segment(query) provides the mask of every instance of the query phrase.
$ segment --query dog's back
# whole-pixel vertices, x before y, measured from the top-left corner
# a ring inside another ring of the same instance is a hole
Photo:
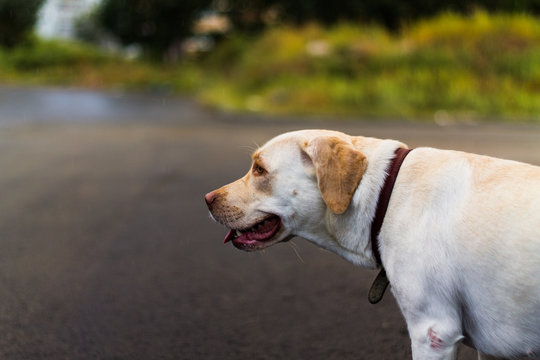
[[[466,331],[475,333],[473,337],[480,343],[487,343],[490,348],[499,348],[505,353],[525,355],[533,356],[540,355],[540,168],[526,164],[484,157],[477,156],[469,159],[474,173],[470,201],[464,212],[462,221],[469,224],[461,228],[465,230],[462,238],[467,251],[463,253],[463,266],[469,267],[462,275],[465,286],[463,290],[464,312],[470,307],[475,311],[464,315]]]
[[[453,151],[419,148],[412,152],[400,179],[405,190],[397,190],[395,195],[400,197],[400,205],[418,213],[409,215],[420,220],[409,231],[415,234],[410,239],[414,244],[404,241],[403,251],[409,251],[417,245],[418,254],[427,253],[430,258],[424,260],[433,267],[451,269],[448,274],[434,273],[431,279],[436,289],[437,277],[444,278],[445,286],[441,291],[446,291],[462,317],[464,334],[474,347],[483,352],[504,355],[540,355],[540,167],[511,161]],[[418,244],[419,234],[426,240]]]

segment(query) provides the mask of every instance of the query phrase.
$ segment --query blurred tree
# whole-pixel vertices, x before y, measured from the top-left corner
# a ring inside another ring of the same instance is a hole
[[[171,47],[191,34],[193,23],[204,9],[208,9],[212,1],[208,0],[103,0],[96,13],[96,22],[125,45],[140,44],[149,57],[160,58]]]
[[[452,11],[460,13],[467,13],[479,8],[491,11],[523,11],[540,13],[540,0],[410,0],[406,1],[394,0],[216,0],[103,0],[94,17],[96,25],[86,19],[81,19],[78,25],[81,37],[89,40],[103,29],[115,37],[124,45],[138,44],[142,46],[146,54],[155,58],[162,58],[168,49],[178,48],[177,44],[192,34],[194,23],[204,12],[209,10],[219,14],[226,14],[230,19],[236,31],[258,32],[269,25],[280,21],[298,24],[314,21],[326,24],[332,24],[343,20],[379,23],[392,30],[398,30],[401,26],[419,18],[434,15],[442,11]],[[12,0],[0,0],[14,3],[30,1]]]
[[[32,30],[37,19],[37,13],[41,6],[43,0],[0,0],[0,46],[8,47],[12,47],[25,40],[28,35]]]
[[[228,4],[227,10],[236,28],[247,30],[261,30],[267,23],[276,18],[286,22],[301,23],[316,21],[326,24],[331,24],[342,20],[371,22],[380,23],[393,30],[399,29],[402,25],[415,19],[434,15],[443,11],[451,11],[461,13],[467,13],[479,8],[489,11],[502,12],[521,12],[540,13],[540,0],[410,0],[406,1],[394,0],[298,0],[220,0]]]
[[[482,9],[491,12],[526,12],[536,14],[540,13],[540,0],[437,0],[411,0],[407,1],[387,0],[382,0],[378,1],[362,1],[361,18],[364,20],[369,20],[380,23],[392,30],[398,30],[402,25],[417,19],[432,16],[445,11],[449,11],[459,13],[470,13],[478,9]]]
[[[103,33],[103,29],[99,25],[96,20],[97,16],[97,8],[95,8],[88,13],[84,13],[75,20],[75,30],[76,38],[81,41],[93,44],[99,44],[105,35]]]
[[[311,21],[316,21],[328,24],[334,23],[340,20],[356,20],[360,18],[363,6],[361,1],[347,0],[334,0],[330,2],[324,0],[230,0],[228,12],[236,28],[247,30],[260,30],[270,23],[280,20],[296,23],[303,23]]]

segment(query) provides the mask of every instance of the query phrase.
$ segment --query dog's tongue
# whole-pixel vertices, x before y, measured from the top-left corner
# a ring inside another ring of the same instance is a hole
[[[263,241],[274,235],[279,228],[280,220],[277,216],[273,216],[260,223],[257,224],[251,228],[244,231],[240,234],[236,230],[232,229],[229,231],[224,240],[224,244],[235,239],[252,240]]]
[[[235,236],[235,230],[230,230],[226,236],[224,240],[224,243],[226,243],[232,240]]]

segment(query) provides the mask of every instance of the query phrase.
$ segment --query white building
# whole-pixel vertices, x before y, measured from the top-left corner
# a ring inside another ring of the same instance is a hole
[[[55,38],[72,39],[75,35],[75,29],[74,24],[78,17],[92,9],[100,0],[46,0],[40,10],[36,26],[36,30],[39,36],[47,38]]]

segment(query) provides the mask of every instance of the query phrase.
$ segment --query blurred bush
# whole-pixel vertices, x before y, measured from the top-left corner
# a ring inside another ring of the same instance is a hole
[[[129,90],[180,92],[192,91],[203,82],[200,79],[200,70],[187,62],[180,66],[157,66],[153,63],[129,60],[119,55],[105,52],[101,49],[90,45],[58,40],[47,40],[34,37],[17,46],[10,49],[0,49],[0,77],[3,83],[68,85],[96,88],[109,88]]]
[[[34,39],[14,48],[10,51],[4,54],[4,60],[6,64],[18,70],[24,71],[35,70],[53,67],[74,67],[89,64],[98,65],[112,58],[93,46],[57,40],[47,40],[34,38]]]
[[[527,15],[490,15],[484,12],[477,12],[470,16],[457,15],[449,13],[412,24],[397,34],[390,33],[382,27],[341,24],[326,28],[315,24],[298,27],[280,27],[271,29],[248,41],[235,38],[223,44],[215,53],[218,59],[234,57],[235,61],[207,62],[214,71],[214,82],[202,89],[201,96],[207,103],[230,109],[260,111],[272,113],[296,113],[341,114],[379,116],[432,117],[434,113],[470,118],[501,116],[538,118],[540,111],[540,23],[537,18]]]

